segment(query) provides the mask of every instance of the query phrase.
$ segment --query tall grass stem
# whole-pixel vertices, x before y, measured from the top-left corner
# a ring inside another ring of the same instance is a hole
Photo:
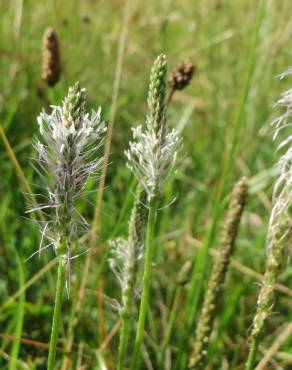
[[[25,291],[23,291],[20,296],[17,306],[16,320],[15,335],[16,338],[21,338],[22,336],[24,318],[25,310],[25,302],[26,300],[25,295]],[[17,366],[18,358],[20,347],[20,341],[16,340],[12,344],[9,367],[9,370],[17,370]],[[24,286],[25,280],[23,262],[17,251],[15,247],[15,253],[18,267],[17,270],[20,289]]]
[[[259,337],[255,338],[253,338],[251,343],[250,350],[248,357],[247,363],[246,366],[246,370],[254,370],[255,366],[256,355],[258,350],[259,342]]]
[[[112,244],[112,258],[110,260],[111,267],[119,279],[122,291],[122,306],[120,310],[121,327],[120,336],[118,362],[117,369],[122,370],[124,367],[124,361],[128,344],[129,334],[135,310],[136,298],[137,293],[140,287],[140,283],[138,278],[140,267],[140,260],[142,259],[145,240],[145,225],[147,221],[147,217],[148,213],[145,204],[147,196],[145,190],[139,184],[136,190],[135,199],[131,213],[128,228],[128,236],[126,240],[117,238]],[[116,267],[121,264],[120,272],[118,272],[119,268]]]
[[[128,341],[129,337],[129,328],[130,330],[129,324],[130,324],[129,320],[126,319],[128,318],[123,317],[121,321],[121,330],[120,335],[119,350],[118,361],[117,370],[123,370],[124,368],[124,363],[127,346]]]
[[[56,350],[59,330],[61,314],[62,303],[64,291],[65,284],[66,268],[66,257],[60,256],[59,259],[58,270],[57,281],[55,301],[53,317],[50,344],[49,349],[49,353],[47,365],[47,370],[55,370],[55,364]]]
[[[131,369],[135,370],[139,369],[139,364],[145,324],[146,316],[148,310],[149,304],[149,295],[151,279],[152,271],[152,261],[154,249],[154,236],[155,226],[157,214],[157,206],[158,200],[156,195],[153,195],[149,203],[149,210],[146,234],[145,257],[143,279],[143,288],[139,312],[138,326],[137,327],[133,356]]]

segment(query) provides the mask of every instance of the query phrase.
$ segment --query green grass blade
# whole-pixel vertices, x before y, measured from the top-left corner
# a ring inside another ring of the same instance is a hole
[[[13,342],[10,354],[11,359],[9,365],[9,370],[16,370],[17,368],[18,358],[20,346],[20,341],[18,340],[22,335],[24,317],[25,309],[25,290],[23,290],[19,297],[17,308],[16,316],[15,321],[16,319],[16,325],[14,334],[17,339]],[[25,284],[25,279],[24,272],[23,263],[15,247],[15,252],[17,263],[17,273],[20,290]]]
[[[202,278],[208,269],[208,251],[214,240],[220,218],[224,209],[223,203],[234,168],[235,158],[237,153],[239,138],[242,132],[243,118],[248,96],[250,89],[253,73],[255,69],[257,58],[257,50],[260,27],[264,17],[266,4],[265,0],[261,0],[258,6],[258,10],[256,22],[253,33],[251,43],[245,78],[237,116],[232,130],[230,143],[224,164],[222,176],[220,180],[219,188],[215,202],[212,221],[211,221],[203,247],[196,257],[193,270],[189,289],[187,293],[185,321],[185,326],[182,331],[179,347],[179,354],[177,362],[181,364],[177,368],[181,369],[185,368],[187,359],[186,354],[186,348],[185,341],[188,336],[189,330],[193,327],[197,313],[201,295],[203,288],[203,283],[204,279]]]

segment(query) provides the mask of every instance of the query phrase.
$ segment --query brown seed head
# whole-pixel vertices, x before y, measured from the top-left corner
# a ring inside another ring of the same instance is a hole
[[[61,69],[60,54],[58,36],[52,27],[46,29],[43,36],[42,45],[42,80],[46,81],[49,86],[53,86],[60,80]]]
[[[195,70],[195,67],[193,63],[187,60],[184,61],[179,63],[173,68],[173,69],[169,79],[169,83],[173,90],[181,90],[185,88],[190,82],[192,78],[193,74]]]

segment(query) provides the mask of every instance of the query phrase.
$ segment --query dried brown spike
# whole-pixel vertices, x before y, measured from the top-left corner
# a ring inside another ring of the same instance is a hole
[[[43,37],[42,44],[42,80],[46,81],[49,86],[53,86],[59,81],[61,72],[61,67],[60,54],[59,43],[57,34],[53,28],[50,27],[45,30]]]
[[[185,61],[178,63],[173,69],[169,79],[169,83],[173,90],[181,90],[185,88],[190,82],[192,78],[195,68],[194,64],[188,60],[185,60]]]

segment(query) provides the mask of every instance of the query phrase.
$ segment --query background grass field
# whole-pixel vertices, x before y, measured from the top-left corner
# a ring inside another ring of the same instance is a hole
[[[144,122],[149,71],[154,58],[163,51],[166,55],[170,66],[187,57],[196,65],[196,72],[190,86],[182,92],[176,92],[169,107],[168,117],[170,125],[181,130],[184,141],[184,152],[177,172],[166,190],[158,221],[156,257],[151,297],[151,310],[147,321],[143,369],[175,369],[186,299],[191,272],[186,276],[177,296],[177,277],[186,261],[195,261],[193,276],[204,289],[223,217],[226,200],[233,181],[244,175],[250,179],[251,186],[249,198],[217,318],[210,352],[208,369],[243,370],[248,348],[247,337],[254,313],[261,275],[264,271],[265,253],[264,243],[271,204],[271,191],[275,172],[273,166],[277,158],[269,124],[278,112],[272,108],[281,93],[291,85],[291,80],[279,80],[274,77],[291,65],[292,0],[220,0],[141,1],[137,0],[59,1],[14,0],[0,2],[1,23],[0,60],[1,85],[0,98],[1,137],[0,144],[0,369],[45,369],[55,288],[56,269],[51,250],[24,262],[38,247],[40,235],[36,224],[27,218],[25,196],[28,186],[39,181],[31,164],[31,158],[35,156],[32,140],[38,133],[36,118],[47,100],[52,104],[59,104],[68,87],[78,80],[86,88],[89,106],[95,108],[101,105],[103,120],[114,122],[105,189],[100,209],[98,242],[94,245],[84,298],[76,315],[79,286],[83,276],[87,253],[74,260],[72,268],[72,284],[70,298],[64,301],[57,367],[64,370],[65,348],[74,333],[69,369],[114,369],[118,339],[118,317],[113,299],[120,299],[120,292],[114,276],[105,263],[99,268],[107,246],[106,241],[114,236],[125,235],[132,202],[133,181],[126,164],[124,153],[131,135],[131,127]],[[292,283],[292,268],[288,264],[280,277],[274,311],[260,349],[260,356],[272,354],[273,358],[259,369],[292,369]],[[62,80],[53,88],[48,88],[41,80],[41,37],[47,26],[54,26],[60,38],[63,67]],[[93,218],[95,197],[93,193],[88,196],[89,202],[80,202],[80,210],[90,222]],[[198,294],[198,306],[194,313],[194,323],[203,295]],[[78,318],[76,327],[68,326],[73,316]],[[99,184],[91,183],[88,190],[96,189]],[[273,343],[281,344],[270,354]],[[164,209],[175,196],[176,201]],[[282,344],[283,332],[286,336]]]

